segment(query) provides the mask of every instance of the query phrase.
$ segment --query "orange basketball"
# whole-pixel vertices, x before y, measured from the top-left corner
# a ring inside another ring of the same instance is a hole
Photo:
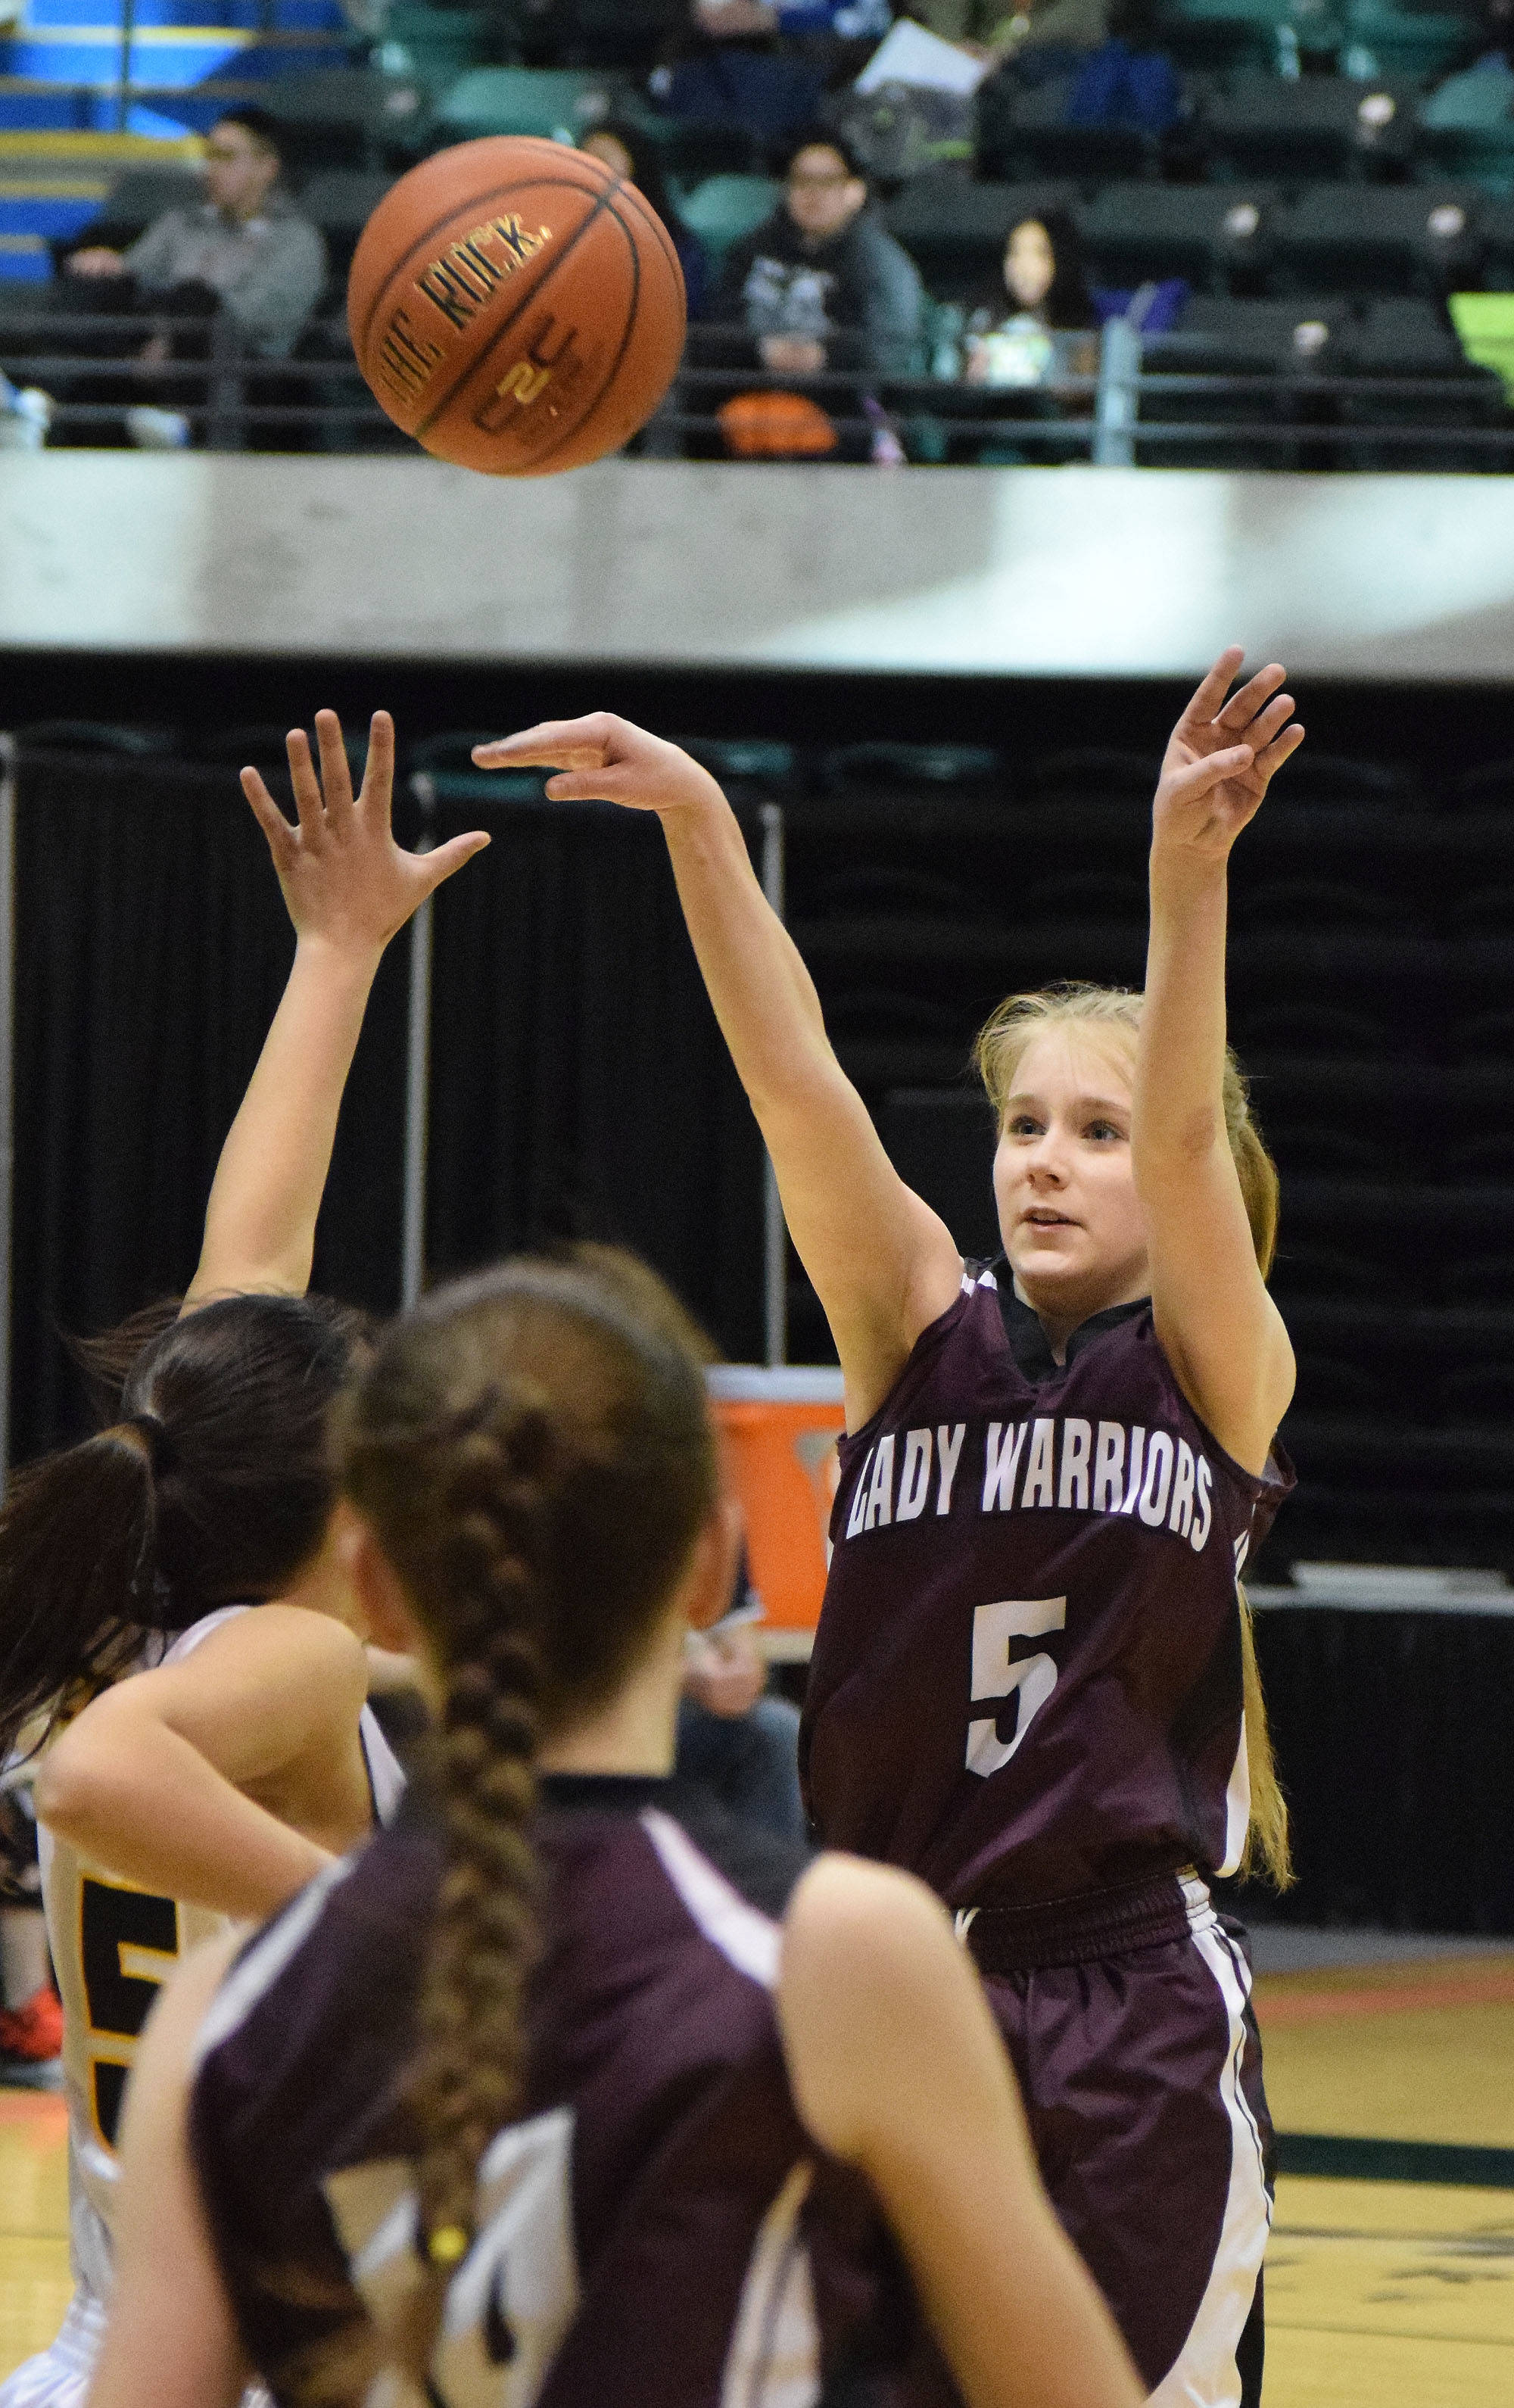
[[[545,139],[491,136],[444,150],[413,168],[387,194],[365,225],[352,261],[347,299],[351,339],[363,374],[387,415],[437,457],[493,475],[541,475],[578,466],[617,449],[646,423],[670,384],[681,353],[686,320],[683,279],[672,239],[647,200],[594,157]]]

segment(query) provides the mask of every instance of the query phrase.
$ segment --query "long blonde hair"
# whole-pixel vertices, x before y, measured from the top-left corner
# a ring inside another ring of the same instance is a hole
[[[1051,1028],[1081,1028],[1130,1056],[1135,1052],[1144,997],[1137,992],[1068,982],[1042,991],[1012,995],[996,1008],[979,1032],[974,1049],[975,1063],[999,1121],[1031,1041]],[[1237,1582],[1245,1727],[1251,1809],[1240,1871],[1264,1870],[1278,1890],[1293,1883],[1287,1805],[1278,1783],[1255,1648],[1251,1612],[1243,1587]],[[1226,1048],[1221,1096],[1227,1135],[1259,1267],[1264,1279],[1274,1263],[1279,1213],[1279,1176],[1252,1117],[1247,1081],[1233,1052]]]

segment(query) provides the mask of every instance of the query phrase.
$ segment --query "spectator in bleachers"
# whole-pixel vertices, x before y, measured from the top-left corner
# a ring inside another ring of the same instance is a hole
[[[211,128],[205,148],[205,200],[194,206],[168,210],[125,251],[85,244],[65,262],[70,277],[107,288],[97,306],[121,313],[134,310],[183,322],[183,332],[152,334],[137,356],[146,374],[178,358],[204,356],[204,322],[222,308],[235,322],[246,348],[263,358],[286,358],[310,317],[325,280],[327,265],[323,239],[282,188],[280,134],[277,120],[257,107],[231,109]],[[127,420],[133,440],[149,448],[179,448],[190,438],[182,410],[144,402]],[[177,380],[164,383],[164,404],[182,397],[184,386]]]
[[[603,119],[580,138],[579,148],[636,186],[664,224],[677,251],[683,274],[690,318],[702,316],[710,287],[710,260],[697,236],[684,223],[671,196],[657,150],[642,130],[626,119]]]
[[[755,340],[764,365],[776,373],[800,377],[819,374],[828,366],[898,375],[911,373],[918,366],[925,296],[915,265],[868,208],[868,185],[858,162],[841,136],[818,128],[791,141],[786,158],[783,200],[771,217],[726,256],[716,314],[731,322],[741,321]]]
[[[1181,88],[1175,67],[1159,47],[1160,36],[1151,0],[1112,0],[1108,11],[1108,37],[1084,57],[1068,97],[1065,121],[1071,125],[1127,125],[1157,136],[1169,133],[1182,112]]]
[[[1016,223],[1007,239],[1002,262],[1003,294],[981,305],[969,319],[964,340],[964,375],[966,381],[999,388],[1035,386],[1053,380],[1060,374],[1090,374],[1096,364],[1098,311],[1088,285],[1076,227],[1064,213],[1050,209]]]
[[[650,77],[648,89],[658,108],[670,115],[704,123],[739,126],[761,146],[777,142],[815,117],[824,92],[825,75],[811,60],[788,53],[780,41],[776,0],[691,0],[689,21],[671,59]]]

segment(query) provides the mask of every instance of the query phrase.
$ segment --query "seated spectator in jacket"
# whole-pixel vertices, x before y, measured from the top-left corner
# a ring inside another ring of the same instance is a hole
[[[738,126],[761,148],[778,141],[814,118],[825,91],[824,72],[807,58],[790,54],[779,36],[778,11],[773,0],[692,0],[687,24],[668,61],[653,72],[647,87],[655,105],[669,115],[704,123]]]
[[[693,319],[702,315],[710,284],[709,258],[697,236],[684,223],[671,196],[658,152],[644,132],[628,120],[604,119],[582,136],[578,147],[636,187],[663,222],[678,253],[683,274],[689,315]]]
[[[917,269],[868,206],[868,184],[854,155],[841,137],[819,128],[791,141],[785,165],[783,199],[775,213],[750,236],[733,247],[725,260],[716,314],[725,321],[745,322],[764,366],[776,373],[799,377],[851,366],[878,374],[909,375],[918,365],[925,295]]]
[[[236,321],[247,348],[263,357],[287,357],[310,315],[325,281],[327,263],[322,239],[281,187],[280,132],[276,119],[257,107],[231,110],[210,129],[205,147],[205,200],[194,206],[168,210],[124,251],[86,244],[65,263],[72,277],[129,287],[156,314],[195,316],[220,306]]]
[[[1070,218],[1050,209],[1019,222],[1009,233],[1002,262],[1003,294],[984,302],[969,318],[964,347],[964,377],[967,382],[1003,389],[1040,385],[1061,375],[1093,373],[1096,363],[1099,311],[1086,281],[1080,245]]]

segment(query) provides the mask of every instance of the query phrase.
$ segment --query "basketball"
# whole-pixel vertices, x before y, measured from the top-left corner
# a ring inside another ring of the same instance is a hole
[[[536,476],[570,469],[615,451],[645,423],[669,387],[682,351],[686,317],[682,273],[671,237],[643,195],[594,157],[546,139],[490,136],[453,147],[418,165],[387,194],[364,228],[350,268],[347,307],[353,349],[366,381],[388,416],[436,457],[492,475]]]

